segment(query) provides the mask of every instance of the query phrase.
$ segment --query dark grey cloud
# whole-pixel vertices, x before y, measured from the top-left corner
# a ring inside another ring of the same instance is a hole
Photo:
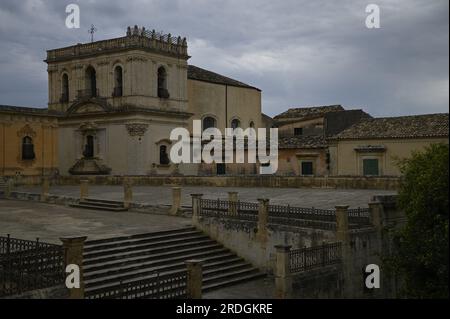
[[[58,0],[3,0],[0,4],[0,104],[32,106],[45,106],[47,102],[47,75],[44,60],[45,50],[89,41],[88,27],[93,23],[97,26],[96,40],[124,35],[126,26],[135,24],[187,37],[191,58],[190,63],[215,71],[261,88],[263,92],[263,111],[270,115],[280,113],[288,107],[339,103],[349,107],[362,108],[376,116],[447,112],[449,99],[449,21],[447,0],[396,0],[353,1],[311,0],[307,1],[239,0],[153,0],[97,0],[62,1]],[[365,26],[365,6],[372,1],[381,7],[381,28],[368,30]],[[65,6],[70,3],[78,3],[81,10],[81,29],[65,29]]]

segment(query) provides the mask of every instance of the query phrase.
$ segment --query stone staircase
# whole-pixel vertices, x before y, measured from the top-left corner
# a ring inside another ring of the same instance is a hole
[[[83,208],[87,209],[98,210],[115,211],[116,212],[127,211],[128,209],[124,207],[124,206],[123,202],[100,199],[88,198],[87,198],[80,200],[78,203],[74,204],[70,204],[71,207]]]
[[[191,259],[203,259],[203,291],[208,291],[254,279],[266,276],[256,268],[194,227],[187,227],[177,229],[113,238],[89,241],[85,242],[84,259],[84,276],[86,297],[95,296],[98,292],[119,284],[146,279],[158,272],[162,275],[186,269],[185,261]]]

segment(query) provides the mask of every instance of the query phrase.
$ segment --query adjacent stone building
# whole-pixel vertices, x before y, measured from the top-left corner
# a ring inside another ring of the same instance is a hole
[[[330,175],[330,158],[328,148],[328,137],[332,136],[364,118],[370,118],[370,115],[361,110],[346,110],[340,105],[331,105],[329,106],[320,106],[296,108],[292,108],[274,117],[274,123],[279,131],[279,168],[277,174],[282,175],[315,176],[325,176]]]
[[[365,119],[334,136],[329,139],[330,165],[331,175],[348,176],[399,176],[400,172],[397,163],[400,159],[410,157],[412,152],[421,150],[432,143],[448,143],[449,123],[449,116],[447,112],[440,114],[434,114],[394,117]]]

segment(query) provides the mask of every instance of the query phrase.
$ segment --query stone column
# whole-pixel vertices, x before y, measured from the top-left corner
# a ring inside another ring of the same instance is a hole
[[[283,299],[291,297],[292,291],[292,278],[290,272],[290,259],[289,254],[291,249],[291,245],[275,245],[276,253],[275,276],[275,298]]]
[[[172,207],[170,211],[170,214],[173,215],[178,215],[181,210],[181,196],[182,192],[181,187],[172,187]]]
[[[73,288],[69,289],[69,299],[84,299],[84,291],[83,268],[83,259],[84,243],[87,238],[86,235],[82,237],[72,237],[60,238],[63,244],[64,256],[64,264],[65,268],[71,264],[77,265],[79,268],[80,284],[79,288]],[[66,276],[68,275],[66,272]]]
[[[48,177],[43,177],[42,181],[42,185],[41,200],[42,201],[44,202],[48,200],[50,185],[50,181]]]
[[[132,202],[133,193],[132,192],[132,184],[130,180],[128,179],[124,179],[123,183],[124,189],[124,206],[127,210],[130,206],[131,201]]]
[[[267,240],[267,231],[268,217],[269,199],[258,199],[258,219],[257,228],[256,239],[264,244]]]
[[[194,259],[192,260],[188,260],[185,262],[187,267],[187,299],[202,299],[202,281],[203,277],[202,270],[202,265],[203,261]]]
[[[341,246],[343,273],[344,282],[343,285],[343,298],[351,298],[353,289],[353,276],[352,278],[353,270],[353,264],[352,251],[350,243],[350,238],[348,218],[348,205],[339,205],[335,206],[336,212],[336,237],[337,241],[341,242]]]
[[[199,224],[198,220],[200,215],[201,205],[201,201],[203,194],[191,194],[192,200],[192,221],[194,226],[196,226]]]
[[[88,197],[89,195],[89,180],[80,180],[80,200],[82,200]]]
[[[229,213],[232,215],[237,215],[238,213],[237,202],[238,204],[238,192],[228,192],[229,209]]]
[[[375,201],[368,204],[369,206],[370,220],[373,226],[379,231],[381,230],[382,226],[383,206],[381,202]]]

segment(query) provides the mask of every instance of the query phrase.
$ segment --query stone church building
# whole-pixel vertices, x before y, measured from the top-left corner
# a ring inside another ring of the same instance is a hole
[[[103,174],[126,175],[169,174],[177,173],[195,175],[211,168],[206,165],[181,164],[177,166],[169,162],[169,154],[171,143],[168,139],[173,128],[184,127],[192,130],[192,119],[202,120],[203,128],[214,126],[223,132],[225,127],[261,127],[261,91],[254,87],[189,64],[186,39],[158,33],[136,27],[128,29],[123,37],[83,44],[47,51],[49,99],[48,110],[60,113],[58,146],[60,174]],[[213,169],[226,171],[224,166]]]

